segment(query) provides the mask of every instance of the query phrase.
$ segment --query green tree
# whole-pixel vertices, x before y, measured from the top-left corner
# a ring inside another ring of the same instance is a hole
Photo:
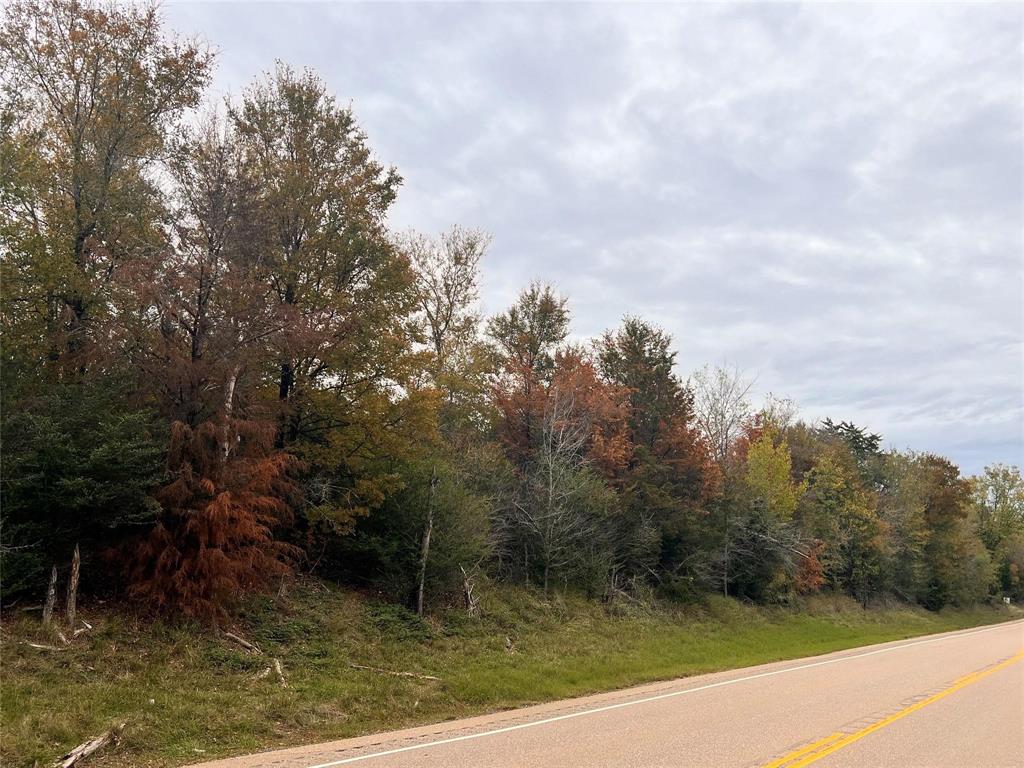
[[[808,474],[807,487],[809,518],[814,536],[826,544],[822,559],[826,579],[837,589],[845,591],[866,605],[869,599],[881,591],[883,583],[884,539],[885,526],[877,515],[875,498],[863,488],[855,466],[841,453],[834,449],[822,454]]]
[[[314,528],[330,534],[350,531],[355,518],[377,506],[402,483],[383,458],[401,458],[419,436],[432,430],[434,395],[419,384],[423,358],[414,354],[416,294],[410,262],[396,247],[386,229],[386,216],[401,180],[396,170],[377,163],[351,109],[341,107],[313,72],[297,73],[280,62],[274,72],[254,83],[228,114],[250,176],[259,190],[260,229],[266,238],[259,243],[259,265],[281,330],[272,337],[271,360],[264,360],[264,377],[272,385],[281,411],[277,445],[297,454],[307,465],[304,511]]]
[[[971,603],[987,594],[993,577],[990,567],[985,567],[982,546],[969,521],[971,509],[971,483],[961,476],[958,468],[945,458],[925,453],[919,460],[925,477],[926,489],[924,516],[928,531],[928,540],[925,547],[925,558],[928,569],[928,585],[924,603],[927,608],[938,609],[949,603]]]
[[[705,564],[706,552],[702,545],[703,505],[717,488],[718,473],[712,462],[705,442],[694,423],[693,394],[674,372],[676,352],[671,349],[671,335],[639,318],[627,317],[618,329],[606,332],[595,345],[602,378],[625,393],[628,400],[627,416],[628,440],[622,470],[612,477],[620,493],[622,510],[617,537],[619,544],[617,569],[628,578],[639,577],[689,585]]]
[[[100,579],[91,566],[98,556],[155,521],[158,507],[149,494],[163,478],[164,433],[150,412],[128,408],[124,383],[110,377],[54,387],[45,393],[22,401],[17,411],[4,416],[2,438],[4,449],[2,491],[3,524],[1,546],[4,597],[12,597],[23,591],[43,591],[51,566],[69,563],[75,544],[80,544],[86,582],[116,586],[119,579]]]
[[[1002,592],[1020,599],[1024,594],[1024,482],[1019,468],[1001,464],[985,467],[983,474],[972,479],[974,516],[978,534],[991,556]]]
[[[904,600],[915,602],[923,601],[926,595],[928,572],[925,551],[929,536],[925,512],[927,497],[927,478],[916,455],[892,451],[884,454],[881,466],[881,488],[879,492],[879,515],[886,527],[886,562],[884,569],[888,589]]]

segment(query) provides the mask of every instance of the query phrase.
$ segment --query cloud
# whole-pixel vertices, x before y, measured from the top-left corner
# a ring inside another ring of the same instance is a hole
[[[943,452],[972,472],[997,459],[1019,463],[1024,452],[1024,163],[1023,8],[1011,5],[733,5],[193,4],[172,2],[165,7],[171,27],[206,37],[221,49],[217,89],[235,92],[276,58],[316,68],[342,100],[352,104],[381,159],[398,166],[406,181],[392,217],[395,226],[438,231],[454,222],[486,228],[496,239],[483,273],[485,309],[499,311],[534,276],[553,281],[570,297],[579,336],[595,335],[628,313],[645,315],[674,333],[683,376],[704,362],[729,360],[758,374],[758,389],[794,396],[808,416],[861,421],[894,445]]]

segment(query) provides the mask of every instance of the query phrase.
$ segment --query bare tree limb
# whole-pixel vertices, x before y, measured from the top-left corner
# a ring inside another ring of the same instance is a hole
[[[429,675],[423,675],[406,671],[394,671],[371,666],[349,663],[349,667],[359,670],[371,671],[376,673],[400,677],[411,678],[435,681],[441,682],[441,678]]]
[[[72,768],[81,760],[95,753],[109,744],[116,742],[127,723],[121,723],[120,725],[89,741],[83,743],[61,757],[54,764],[54,768]]]

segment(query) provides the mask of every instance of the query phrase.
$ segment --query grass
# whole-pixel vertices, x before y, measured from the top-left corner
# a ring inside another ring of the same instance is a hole
[[[273,675],[255,679],[268,663],[200,627],[148,622],[95,607],[80,614],[95,627],[59,651],[33,649],[26,642],[55,643],[35,618],[13,617],[3,625],[0,703],[0,763],[6,766],[48,765],[67,749],[122,721],[128,724],[121,742],[97,761],[106,766],[172,766],[275,747],[347,737],[664,679],[745,666],[1021,617],[1019,609],[989,608],[935,613],[904,607],[866,611],[843,599],[819,598],[795,608],[759,608],[712,596],[701,606],[610,607],[567,595],[546,600],[526,589],[490,587],[483,592],[484,616],[473,620],[454,607],[423,621],[403,609],[317,583],[295,585],[285,599],[253,601],[238,620],[238,630],[284,664],[290,687],[282,688]],[[441,682],[383,675],[350,667],[351,663],[438,676]],[[506,651],[507,637],[514,643],[514,654]]]

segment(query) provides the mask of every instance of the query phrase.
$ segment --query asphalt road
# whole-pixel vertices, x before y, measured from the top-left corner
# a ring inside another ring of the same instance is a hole
[[[755,768],[877,768],[884,766],[932,768],[1024,768],[1024,622],[1018,622],[873,646],[809,658],[684,679],[436,725],[206,763],[203,768],[332,768],[336,766],[480,768],[502,767],[549,768],[565,766]]]

